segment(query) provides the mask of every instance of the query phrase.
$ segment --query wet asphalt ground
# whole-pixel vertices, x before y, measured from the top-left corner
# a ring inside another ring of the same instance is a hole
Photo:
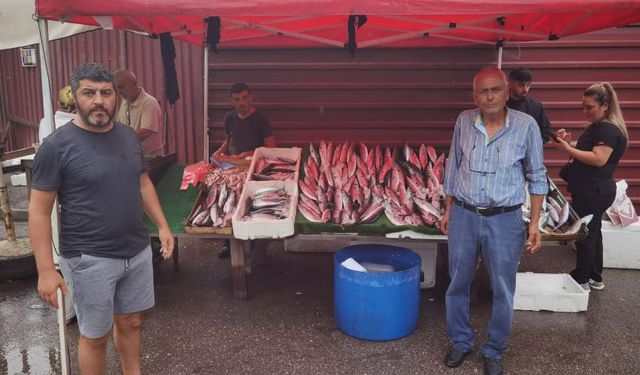
[[[150,374],[482,374],[482,360],[477,348],[460,368],[450,370],[442,362],[449,345],[444,320],[444,294],[448,283],[441,260],[435,288],[421,291],[418,330],[403,339],[387,342],[362,341],[346,335],[337,329],[333,314],[333,271],[332,254],[287,253],[276,242],[270,245],[266,264],[254,268],[249,277],[249,301],[233,299],[230,261],[216,258],[219,240],[180,240],[180,261],[177,266],[168,261],[157,264],[155,277],[156,307],[145,315],[143,326],[143,373]],[[606,290],[591,292],[588,311],[583,313],[526,312],[516,310],[504,362],[506,374],[640,374],[640,290],[638,286],[640,271],[605,269]],[[58,374],[60,359],[55,311],[43,305],[36,292],[37,278],[0,282],[0,374]],[[546,272],[567,272],[572,269],[575,253],[567,246],[546,246],[537,255],[524,254],[519,271]],[[472,289],[471,319],[476,331],[478,344],[483,342],[490,313],[490,291],[486,277],[480,274]],[[73,374],[77,374],[77,323],[69,326]],[[118,358],[110,342],[107,357],[107,374],[120,374]]]

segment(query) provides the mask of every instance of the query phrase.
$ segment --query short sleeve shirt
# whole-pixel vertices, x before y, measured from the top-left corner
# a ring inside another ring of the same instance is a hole
[[[224,122],[225,134],[230,138],[229,149],[229,155],[236,155],[246,151],[250,151],[256,148],[264,146],[264,139],[272,136],[271,126],[268,120],[260,111],[256,110],[248,117],[244,119],[239,118],[236,111],[228,112],[225,116]]]
[[[141,129],[146,129],[152,132],[153,134],[141,141],[141,145],[145,156],[149,157],[154,156],[162,156],[164,147],[163,144],[163,136],[164,130],[162,112],[159,103],[154,97],[142,90],[140,94],[134,102],[130,103],[125,100],[122,101],[118,114],[118,121],[123,124],[131,126],[137,132]]]
[[[96,133],[85,130],[70,122],[45,138],[35,155],[32,174],[32,188],[41,191],[55,191],[60,205],[60,245],[61,255],[66,258],[87,254],[95,256],[114,258],[129,258],[143,250],[149,244],[149,233],[143,222],[144,213],[140,188],[140,176],[146,169],[140,145],[132,129],[117,122],[107,133]]]
[[[586,181],[601,181],[613,179],[613,174],[617,166],[627,147],[627,140],[621,131],[614,124],[606,122],[594,123],[587,127],[578,140],[576,146],[577,149],[585,151],[591,151],[594,147],[603,145],[611,147],[613,151],[605,165],[601,167],[591,166],[583,163],[578,160],[574,160],[576,171],[576,175],[582,176],[581,180]]]

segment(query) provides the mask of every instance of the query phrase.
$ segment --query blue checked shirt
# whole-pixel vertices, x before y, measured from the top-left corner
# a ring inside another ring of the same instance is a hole
[[[529,182],[529,193],[533,195],[546,195],[548,188],[545,167],[543,163],[543,150],[539,127],[533,118],[525,113],[508,109],[505,126],[495,133],[492,139],[488,137],[478,109],[461,112],[457,120],[446,168],[444,187],[445,194],[477,207],[488,207],[511,206],[523,203],[525,198],[525,181]]]

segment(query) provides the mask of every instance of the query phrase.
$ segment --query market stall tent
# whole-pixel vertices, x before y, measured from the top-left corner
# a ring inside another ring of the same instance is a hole
[[[372,0],[349,1],[333,0],[274,0],[270,1],[236,0],[214,2],[207,0],[120,0],[97,2],[88,2],[81,0],[36,0],[36,13],[40,18],[102,27],[106,29],[126,29],[145,33],[152,36],[170,32],[173,37],[203,46],[206,40],[213,49],[240,48],[345,48],[352,55],[357,55],[357,50],[381,47],[397,47],[412,48],[485,44],[498,47],[498,66],[501,66],[501,48],[510,43],[538,40],[557,40],[568,36],[601,29],[640,22],[640,2],[631,0],[568,0],[561,3],[553,0],[528,1],[506,0],[480,2],[473,0],[408,0],[404,1]],[[208,157],[209,142],[205,139],[204,158]],[[208,69],[204,68],[204,80],[206,88]],[[208,90],[204,89],[205,114]],[[208,66],[207,47],[204,66]],[[205,117],[205,135],[208,125]]]
[[[348,41],[348,23],[356,24],[358,48],[385,47],[415,47],[487,43],[492,45],[517,41],[554,40],[576,34],[633,23],[640,21],[640,2],[633,0],[567,0],[560,2],[553,0],[499,0],[479,2],[475,0],[414,0],[400,1],[378,0],[275,0],[267,1],[245,0],[215,1],[203,0],[119,0],[95,2],[80,0],[36,0],[37,13],[40,18],[111,28],[135,30],[155,35],[170,31],[172,36],[201,45],[208,26],[211,30],[220,25],[219,47],[235,47],[332,46],[343,48]],[[203,21],[208,17],[216,17],[208,24]]]

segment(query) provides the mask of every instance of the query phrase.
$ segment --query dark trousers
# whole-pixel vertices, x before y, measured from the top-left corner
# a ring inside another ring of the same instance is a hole
[[[580,284],[586,283],[591,279],[598,282],[602,282],[603,258],[603,247],[601,227],[602,216],[604,212],[613,202],[615,198],[615,192],[604,196],[590,196],[572,195],[572,206],[580,218],[593,213],[593,218],[587,227],[588,232],[585,238],[576,242],[577,253],[576,268],[571,272],[571,276]]]

